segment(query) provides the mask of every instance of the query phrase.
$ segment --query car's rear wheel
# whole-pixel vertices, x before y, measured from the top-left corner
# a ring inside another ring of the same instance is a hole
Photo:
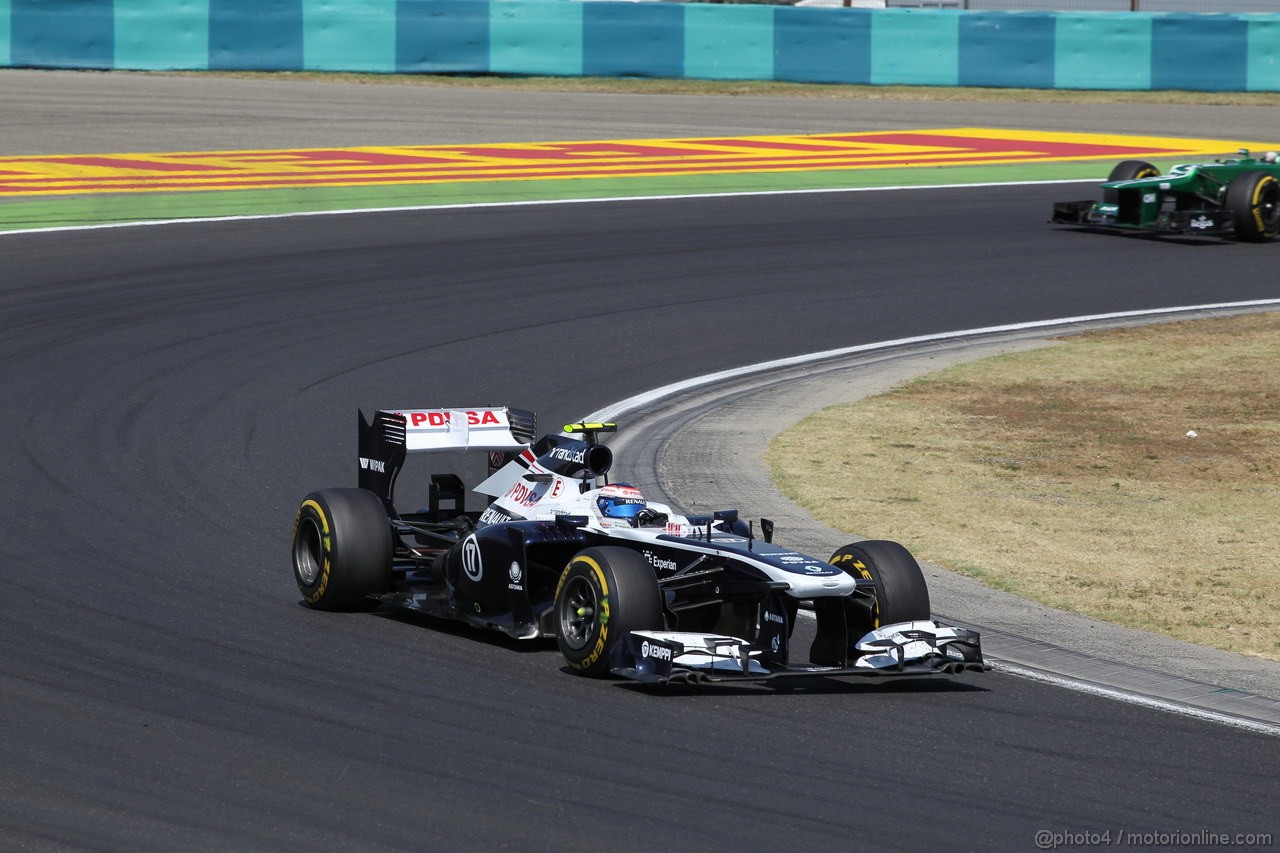
[[[393,541],[387,514],[382,500],[372,492],[357,488],[326,489],[310,494],[302,501],[295,520],[292,538],[292,549],[295,581],[307,604],[316,609],[335,611],[351,611],[371,608],[377,601],[372,597],[389,590],[390,585]]]
[[[1112,170],[1107,180],[1109,182],[1133,180],[1160,175],[1159,169],[1146,161],[1134,160],[1127,160],[1119,162]],[[1107,188],[1103,190],[1103,201],[1114,204],[1119,202],[1119,190]]]
[[[628,633],[637,630],[654,630],[663,628],[662,599],[653,570],[637,552],[618,547],[588,548],[573,557],[562,573],[558,583],[553,608],[557,643],[567,663],[576,673],[588,676],[606,675],[614,664],[616,654]]]
[[[1274,239],[1280,232],[1280,180],[1268,173],[1259,171],[1240,174],[1228,185],[1224,206],[1232,212],[1236,240],[1248,242],[1266,242]]]
[[[881,626],[903,622],[926,620],[930,619],[930,603],[927,585],[918,563],[906,548],[895,542],[884,540],[867,540],[844,546],[834,553],[829,562],[853,576],[871,580],[875,586],[876,597],[868,612],[855,610],[848,614],[850,621],[850,640],[855,641],[868,631]]]

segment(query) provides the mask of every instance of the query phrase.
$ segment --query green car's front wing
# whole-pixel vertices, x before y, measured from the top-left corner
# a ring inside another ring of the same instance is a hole
[[[1054,204],[1052,222],[1059,224],[1073,224],[1097,227],[1230,237],[1234,234],[1234,213],[1228,210],[1211,208],[1158,210],[1149,215],[1124,217],[1120,204],[1086,200],[1082,201],[1060,202]]]

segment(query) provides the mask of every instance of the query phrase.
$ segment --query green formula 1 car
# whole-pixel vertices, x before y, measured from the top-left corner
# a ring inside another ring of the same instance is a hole
[[[1274,151],[1255,158],[1242,148],[1237,159],[1218,160],[1211,163],[1176,165],[1163,175],[1150,163],[1133,159],[1118,163],[1103,186],[1103,201],[1088,200],[1054,203],[1052,223],[1155,232],[1227,237],[1246,242],[1267,242],[1280,235],[1280,163]]]

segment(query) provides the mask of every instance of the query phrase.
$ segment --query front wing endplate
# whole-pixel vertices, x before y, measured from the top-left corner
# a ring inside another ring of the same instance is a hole
[[[857,642],[846,665],[794,665],[778,660],[773,650],[752,645],[749,641],[725,635],[687,632],[633,631],[624,640],[619,663],[610,670],[617,676],[647,683],[697,683],[768,680],[788,676],[868,676],[872,677],[938,675],[991,669],[982,659],[979,635],[974,631],[940,625],[928,620],[884,626],[866,635]]]

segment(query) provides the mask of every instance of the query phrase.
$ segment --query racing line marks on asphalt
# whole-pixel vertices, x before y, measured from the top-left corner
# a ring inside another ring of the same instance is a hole
[[[970,129],[677,140],[637,140],[473,146],[431,146],[123,155],[70,155],[0,159],[0,196],[39,196],[99,193],[248,189],[600,177],[644,177],[697,174],[872,169],[1073,160],[1102,160],[1141,156],[1189,156],[1218,154],[1239,144],[1220,141]],[[806,363],[907,346],[1108,321],[1154,319],[1179,313],[1280,307],[1280,299],[1113,313],[968,330],[861,345],[755,364],[674,383],[616,403],[583,418],[588,421],[607,420],[693,388]],[[994,182],[916,186],[825,188],[447,204],[184,218],[0,231],[0,235],[280,218],[516,206],[843,192],[926,190],[1096,182],[1092,179]],[[1000,662],[999,670],[1056,685],[1268,734],[1280,734],[1275,726]],[[1271,148],[1269,143],[1245,143],[1251,149]]]
[[[674,383],[618,402],[583,419],[588,421],[613,420],[620,415],[690,389],[713,383],[821,360],[921,344],[940,343],[978,336],[1059,328],[1074,325],[1133,319],[1154,319],[1179,313],[1280,307],[1279,299],[1112,313],[992,327],[902,339],[855,346],[760,363]],[[717,198],[744,195],[786,195],[849,192],[959,189],[998,186],[1022,186],[1077,183],[1096,183],[1096,179],[992,182],[915,186],[822,188],[572,199],[559,199],[431,205],[240,215],[110,223],[0,231],[2,235],[130,227],[321,216],[437,210],[697,198]],[[999,669],[1061,686],[1275,735],[1276,727],[1190,706],[1117,690],[1002,663]],[[0,181],[13,177],[12,159],[0,161]],[[1214,143],[1209,152],[1148,150],[1143,153],[1215,153],[1223,150],[1223,143]],[[1112,149],[1109,153],[1075,157],[1080,160],[1113,157],[1123,154]],[[116,161],[104,166],[112,169],[126,165]],[[1065,159],[1060,154],[1045,159]],[[1187,144],[1192,140],[1170,140]],[[1263,144],[1249,146],[1259,148],[1270,147]]]

